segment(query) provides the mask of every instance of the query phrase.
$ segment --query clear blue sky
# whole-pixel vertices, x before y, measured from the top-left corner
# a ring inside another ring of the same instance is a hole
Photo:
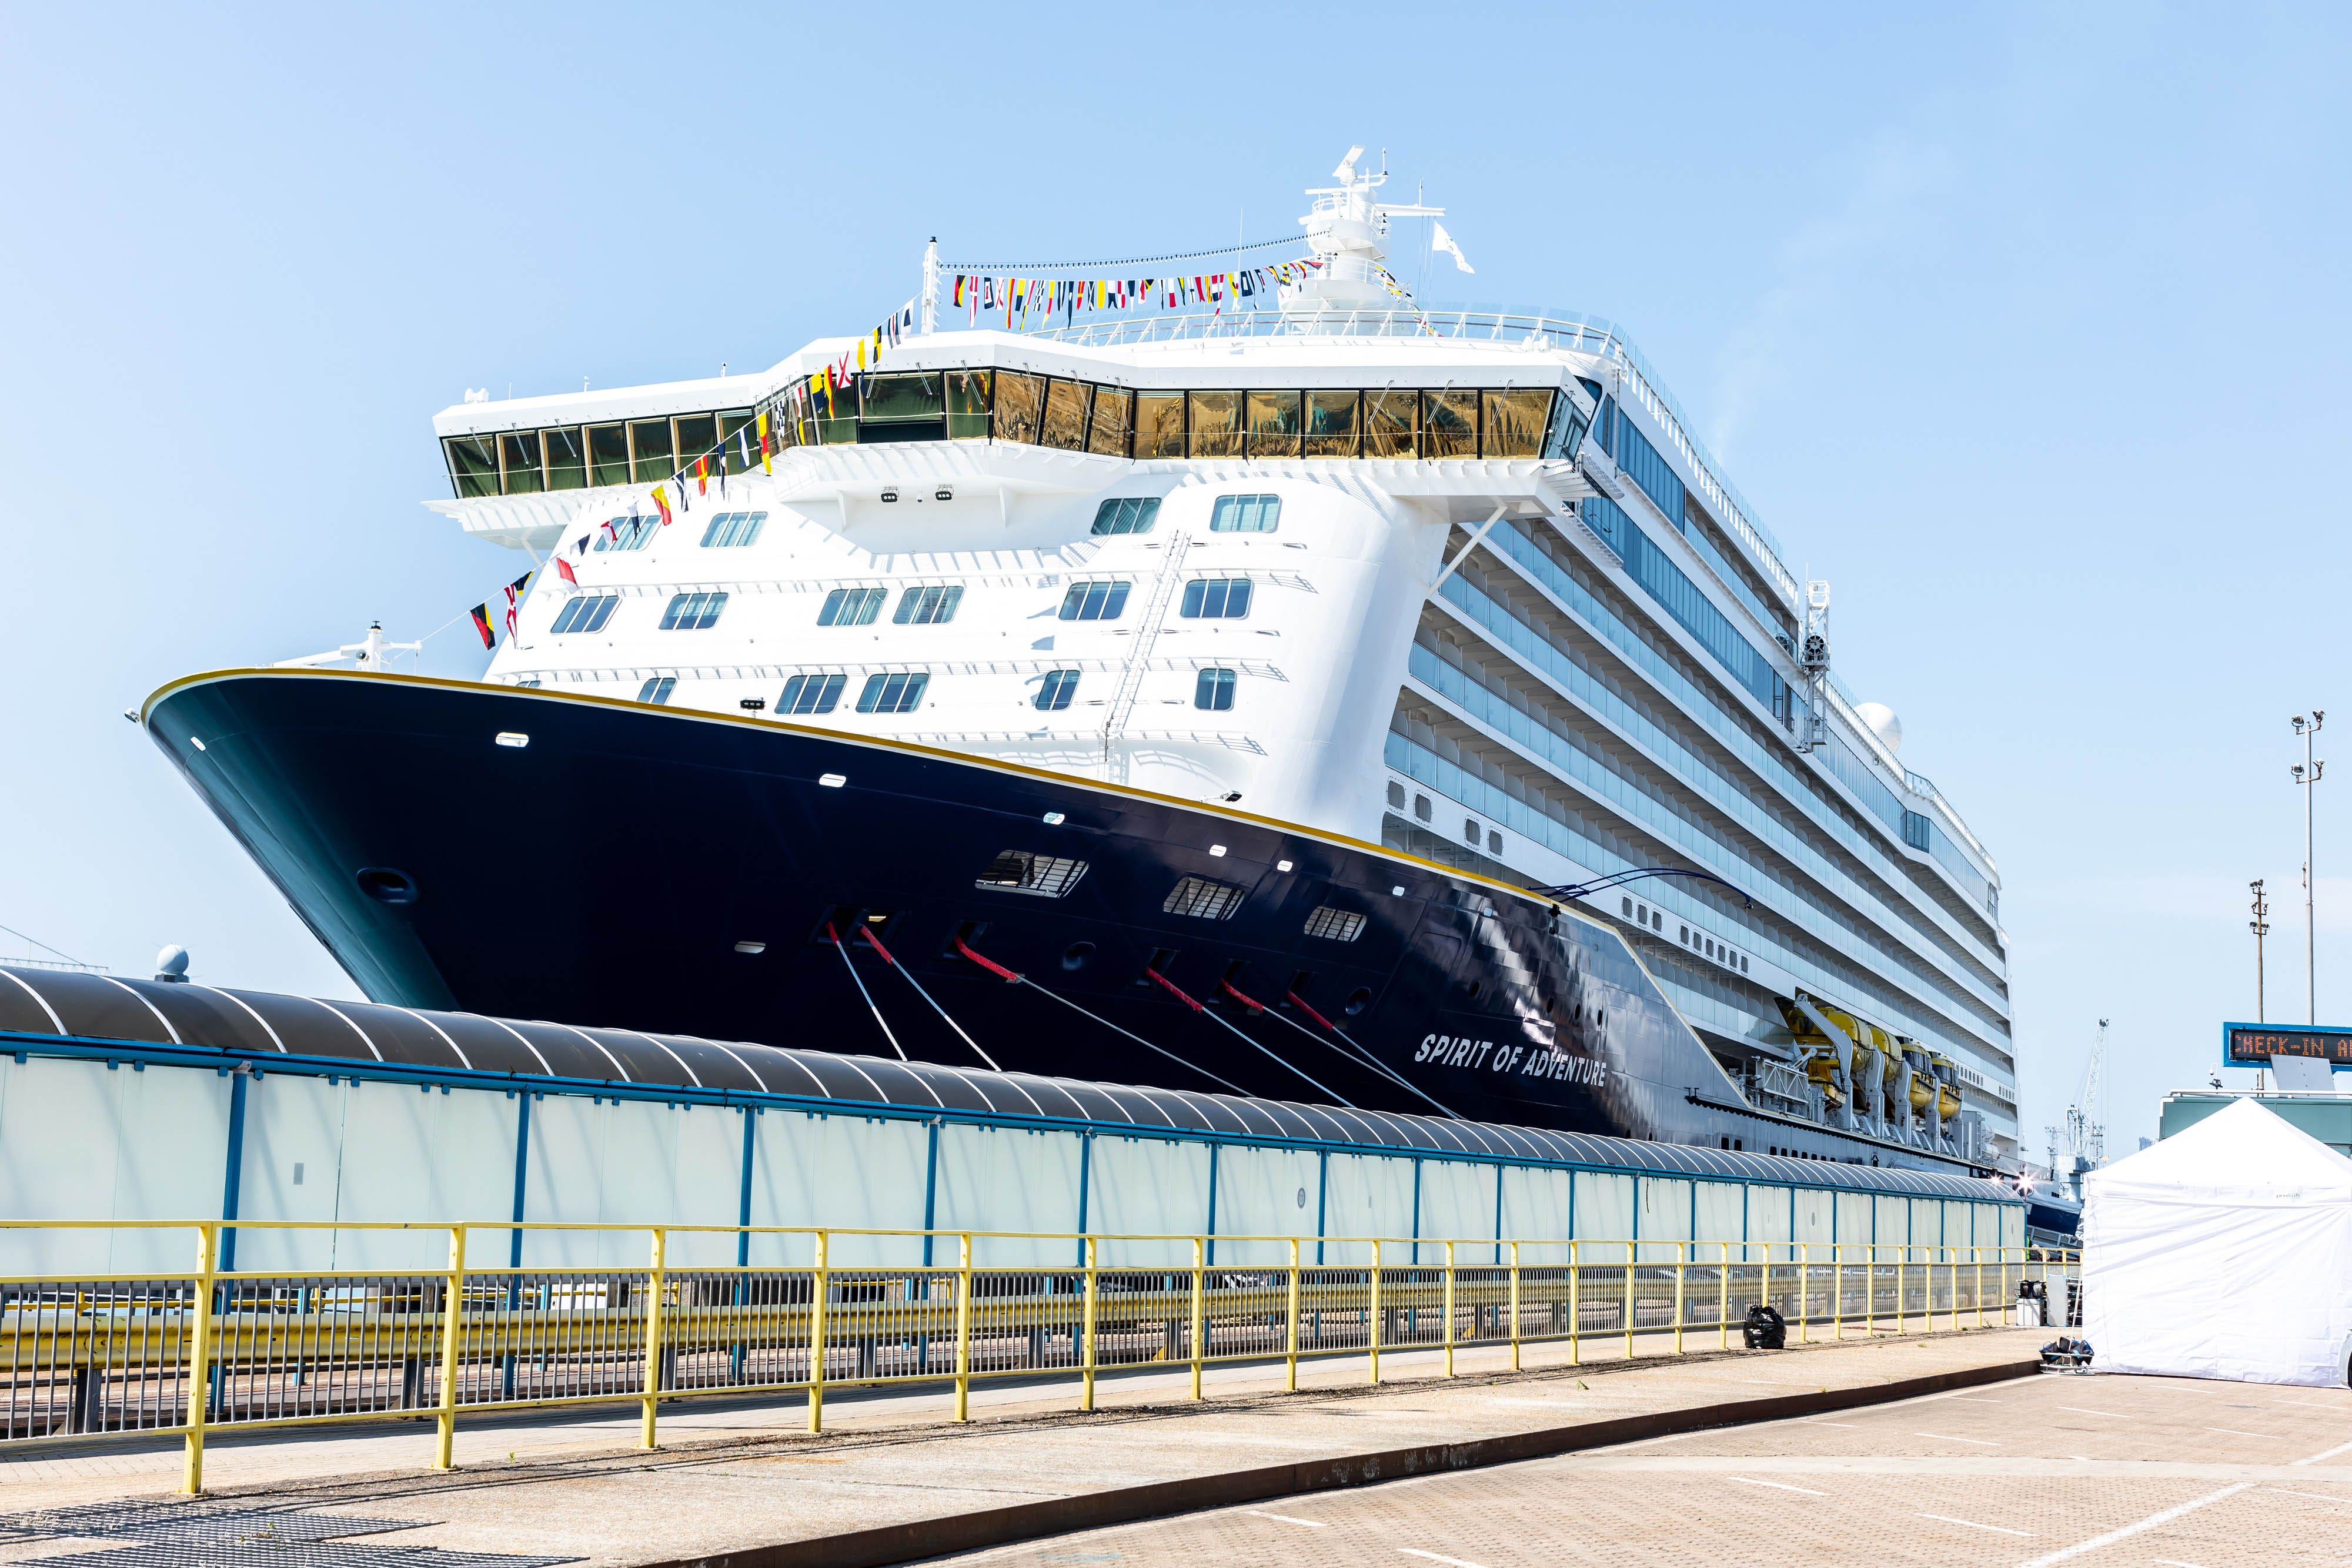
[[[2302,1017],[2300,831],[2288,716],[2336,703],[2346,762],[2321,788],[2321,1014],[2352,1020],[2352,686],[2345,679],[2348,15],[2340,7],[410,7],[73,8],[11,2],[1,9],[0,455],[13,482],[0,572],[0,921],[83,958],[142,973],[162,942],[184,942],[203,979],[349,996],[352,988],[121,711],[175,674],[318,651],[382,621],[400,639],[441,627],[516,568],[419,504],[446,491],[428,417],[473,385],[521,394],[762,368],[813,336],[862,329],[912,290],[925,238],[970,257],[1117,256],[1282,233],[1350,141],[1386,148],[1407,192],[1422,181],[1479,272],[1464,297],[1595,310],[1630,329],[1805,572],[1831,580],[1843,677],[1903,716],[1906,761],[1943,786],[2001,863],[2029,1124],[2057,1118],[2099,1016],[2114,1018],[2111,1145],[2150,1133],[2162,1091],[2204,1081],[2221,1019],[2252,1012],[2244,882],[2267,875],[2276,894],[2271,1017]],[[482,801],[513,819],[514,855],[482,870],[481,897],[569,847],[537,835],[528,802]],[[470,674],[484,658],[461,624],[433,640],[425,669]]]

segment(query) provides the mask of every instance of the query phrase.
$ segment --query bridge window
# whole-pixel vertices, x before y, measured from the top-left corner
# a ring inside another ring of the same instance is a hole
[[[1467,390],[1427,392],[1423,398],[1422,456],[1437,459],[1476,456],[1478,453],[1478,393]]]
[[[1235,671],[1224,668],[1206,668],[1198,672],[1194,699],[1195,709],[1222,712],[1233,708],[1235,683]]]
[[[538,493],[543,486],[541,442],[537,432],[518,432],[506,434],[500,440],[506,494]]]
[[[1087,383],[1055,378],[1049,384],[1039,441],[1041,445],[1070,451],[1083,450],[1093,388]]]
[[[592,484],[597,486],[625,485],[630,481],[626,426],[617,423],[588,427],[586,432]]]
[[[1251,582],[1247,578],[1195,580],[1185,584],[1180,609],[1181,619],[1240,619],[1247,616],[1251,600]]]
[[[830,591],[821,609],[818,622],[820,626],[861,626],[872,624],[887,595],[887,591],[880,587],[840,589]]]
[[[992,372],[985,371],[950,371],[944,376],[948,436],[951,439],[980,437],[989,434],[990,414],[990,384]]]
[[[1243,394],[1238,392],[1193,392],[1189,394],[1190,454],[1194,457],[1243,455]]]
[[[601,630],[609,619],[619,601],[616,594],[577,596],[566,602],[559,612],[551,628],[553,633],[593,632]]]
[[[857,712],[894,714],[911,712],[919,707],[928,682],[928,674],[924,673],[876,674],[867,678],[856,705]]]
[[[635,482],[656,482],[668,477],[675,469],[674,456],[675,451],[670,421],[663,420],[632,422],[628,426],[632,476]]]
[[[1363,455],[1367,458],[1411,458],[1416,455],[1419,426],[1419,393],[1407,391],[1387,389],[1378,392],[1366,392],[1363,396]]]
[[[1096,454],[1123,457],[1129,455],[1129,443],[1131,433],[1134,394],[1125,390],[1105,386],[1096,388],[1087,450]]]
[[[780,716],[793,715],[826,714],[834,711],[845,685],[845,674],[834,673],[794,675],[786,682],[775,710]]]
[[[1366,924],[1364,915],[1328,906],[1319,906],[1309,914],[1303,933],[1308,936],[1341,942],[1353,942],[1360,936]]]
[[[636,516],[625,516],[610,519],[598,529],[593,547],[595,551],[640,549],[649,544],[661,526],[658,513]]]
[[[1063,669],[1050,671],[1045,674],[1033,700],[1033,705],[1038,711],[1065,711],[1070,706],[1079,682],[1080,671]]]
[[[1012,371],[996,372],[993,432],[995,439],[1031,444],[1038,441],[1045,378]]]
[[[1278,527],[1281,507],[1280,497],[1272,495],[1219,496],[1213,504],[1211,524],[1212,532],[1275,532]]]
[[[1132,585],[1128,580],[1097,580],[1072,583],[1067,590],[1057,617],[1064,621],[1103,621],[1119,619]]]
[[[1163,903],[1163,912],[1206,919],[1227,919],[1239,910],[1244,899],[1243,890],[1239,887],[1200,877],[1187,876],[1180,880]]]
[[[1300,393],[1294,391],[1253,391],[1246,395],[1246,418],[1249,455],[1255,457],[1295,457],[1300,455]]]
[[[1548,389],[1483,392],[1484,441],[1482,450],[1486,457],[1535,457],[1541,455],[1553,399],[1552,392]]]
[[[1101,501],[1090,531],[1097,536],[1139,535],[1150,533],[1154,526],[1160,501],[1159,497],[1116,497]]]
[[[729,597],[725,591],[705,591],[677,594],[672,598],[660,623],[661,630],[702,630],[716,625]]]
[[[916,587],[904,590],[893,617],[893,623],[922,625],[946,622],[953,619],[964,589],[959,585]]]
[[[1306,394],[1306,424],[1304,455],[1311,458],[1351,458],[1357,455],[1359,395],[1356,392],[1314,391]]]
[[[768,515],[764,512],[721,512],[707,526],[699,544],[704,548],[740,548],[755,544]]]
[[[976,880],[975,886],[982,890],[1010,892],[1046,897],[1062,897],[1076,884],[1087,869],[1087,862],[1038,854],[1024,851],[1010,850],[1001,852]]]
[[[1142,392],[1136,394],[1133,455],[1137,459],[1180,458],[1185,455],[1185,394],[1180,392]]]
[[[463,436],[445,439],[444,445],[456,495],[462,499],[499,495],[499,458],[493,436]]]
[[[586,449],[583,431],[575,426],[544,430],[540,434],[546,464],[546,488],[551,492],[584,488],[587,483]]]

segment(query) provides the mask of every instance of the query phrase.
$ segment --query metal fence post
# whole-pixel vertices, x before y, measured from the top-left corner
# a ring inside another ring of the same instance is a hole
[[[1977,1326],[1982,1329],[1985,1325],[1984,1305],[1985,1301],[1983,1249],[1979,1246],[1972,1246],[1977,1319]]]
[[[1521,1371],[1521,1311],[1522,1294],[1520,1243],[1515,1239],[1510,1242],[1509,1306],[1511,1321],[1510,1334],[1511,1370],[1515,1373]]]
[[[666,1291],[666,1228],[652,1228],[646,1312],[640,1448],[652,1449],[657,1447],[656,1427],[657,1396],[660,1389],[664,1330],[663,1303]]]
[[[1202,1368],[1206,1352],[1204,1239],[1196,1236],[1192,1240],[1192,1260],[1191,1300],[1190,1394],[1194,1401],[1202,1398]]]
[[[1455,1245],[1452,1239],[1444,1243],[1444,1375],[1449,1378],[1455,1375],[1456,1301]]]
[[[1297,1367],[1299,1350],[1301,1307],[1300,1241],[1295,1237],[1289,1239],[1289,1265],[1287,1274],[1286,1326],[1286,1391],[1296,1393],[1297,1385]]]
[[[1685,1353],[1685,1319],[1686,1315],[1685,1272],[1687,1259],[1686,1244],[1678,1240],[1674,1243],[1675,1248],[1674,1307],[1675,1314],[1675,1354],[1679,1356]]]
[[[1370,1288],[1368,1318],[1369,1381],[1375,1385],[1380,1382],[1380,1357],[1381,1339],[1381,1243],[1376,1239],[1371,1241]]]
[[[1571,1365],[1580,1364],[1580,1267],[1579,1243],[1572,1239],[1569,1243],[1569,1339]]]
[[[1721,1254],[1718,1275],[1718,1309],[1719,1349],[1728,1349],[1728,1278],[1730,1263],[1730,1243],[1720,1243]]]
[[[453,1467],[457,1396],[457,1364],[461,1343],[460,1331],[467,1243],[467,1228],[461,1224],[450,1228],[449,1272],[443,1302],[440,1382],[434,1469],[447,1469]]]
[[[1843,1341],[1843,1244],[1832,1242],[1832,1301],[1833,1336],[1839,1341]]]
[[[827,1311],[829,1301],[829,1236],[821,1230],[815,1234],[814,1244],[810,1326],[811,1350],[808,1429],[812,1434],[821,1433],[822,1427],[828,1332]]]
[[[1801,1343],[1810,1343],[1811,1308],[1811,1287],[1810,1242],[1797,1243],[1796,1269],[1798,1282],[1796,1305],[1801,1327]],[[1836,1244],[1832,1242],[1833,1275],[1835,1271]]]
[[[1082,1359],[1082,1410],[1092,1411],[1095,1407],[1098,1351],[1097,1347],[1098,1267],[1097,1243],[1094,1236],[1088,1235],[1083,1239],[1084,1292],[1082,1318],[1085,1344]]]
[[[1624,1342],[1624,1355],[1629,1360],[1635,1356],[1634,1334],[1637,1302],[1635,1280],[1637,1271],[1638,1253],[1636,1242],[1629,1241],[1622,1243],[1625,1250],[1623,1311]]]
[[[960,1422],[968,1421],[971,1376],[971,1297],[973,1252],[971,1233],[960,1233],[955,1322],[956,1368],[953,1420]]]
[[[192,1496],[202,1492],[204,1445],[209,1413],[213,1302],[216,1279],[220,1225],[207,1222],[196,1227],[199,1234],[198,1259],[185,1333],[189,1357],[189,1405],[184,1440],[183,1491]]]

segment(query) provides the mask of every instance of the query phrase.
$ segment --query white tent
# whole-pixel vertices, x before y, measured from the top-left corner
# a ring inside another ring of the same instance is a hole
[[[2346,1385],[2347,1341],[2352,1341],[2352,1162],[2252,1100],[2239,1100],[2187,1130],[2087,1176],[2083,1224],[2084,1326],[2097,1372],[2179,1375],[2319,1386]]]

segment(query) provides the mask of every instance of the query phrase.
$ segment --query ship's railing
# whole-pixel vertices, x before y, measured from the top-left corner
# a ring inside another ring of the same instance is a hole
[[[1417,337],[1519,343],[1540,339],[1544,346],[1614,359],[1620,370],[1621,391],[1645,410],[1684,457],[1713,514],[1743,541],[1794,611],[1803,601],[1798,582],[1782,562],[1780,547],[1693,431],[1692,423],[1637,349],[1607,319],[1584,314],[1487,306],[1458,307],[1423,306],[1404,299],[1387,307],[1358,307],[1295,300],[1278,308],[1234,309],[1110,319],[1031,329],[1029,336],[1081,346],[1108,346],[1199,339],[1307,338],[1345,340]]]
[[[432,1225],[211,1222],[179,1224],[0,1222],[0,1244],[24,1257],[47,1231],[136,1247],[172,1234],[186,1240],[186,1268],[161,1272],[39,1272],[0,1278],[0,1449],[169,1435],[184,1444],[184,1489],[200,1491],[206,1436],[369,1420],[435,1420],[436,1467],[448,1469],[459,1416],[614,1404],[639,1407],[642,1447],[656,1447],[659,1405],[699,1398],[800,1399],[818,1432],[830,1390],[936,1386],[965,1421],[975,1382],[1065,1375],[1091,1411],[1099,1377],[1125,1371],[1182,1373],[1196,1400],[1212,1364],[1279,1364],[1294,1390],[1302,1361],[1355,1357],[1379,1384],[1385,1356],[1418,1352],[1444,1377],[1472,1350],[1486,1369],[1518,1368],[1527,1345],[1564,1345],[1565,1362],[1727,1348],[1753,1307],[1772,1307],[1799,1341],[2001,1326],[2023,1294],[2069,1302],[2079,1257],[2026,1248],[1671,1240],[1185,1236],[492,1223]],[[446,1251],[443,1266],[331,1267],[338,1249]],[[231,1236],[251,1250],[325,1260],[320,1267],[223,1268]]]

